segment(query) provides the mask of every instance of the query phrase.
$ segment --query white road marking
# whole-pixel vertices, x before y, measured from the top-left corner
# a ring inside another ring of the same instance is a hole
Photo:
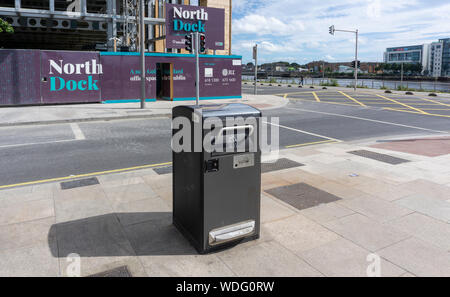
[[[71,123],[70,126],[74,134],[76,140],[85,140],[86,138],[82,131],[77,123]]]
[[[420,127],[401,124],[371,119],[345,115],[332,113],[322,112],[304,109],[294,108],[289,107],[288,109],[301,111],[315,113],[329,115],[340,117],[348,118],[366,121],[374,122],[389,125],[397,126],[407,128],[420,130],[433,132],[436,133],[443,133],[447,135],[448,131],[442,131],[424,128]]]
[[[6,145],[0,146],[0,150],[2,148],[8,148],[24,146],[35,145],[44,144],[61,143],[66,142],[70,142],[77,141],[77,139],[70,139],[68,140],[62,140],[52,141],[44,142],[28,143],[20,144]]]
[[[76,141],[85,140],[86,138],[84,134],[76,123],[71,123],[70,126],[75,138],[74,139],[58,140],[39,142],[26,143],[16,144],[4,145],[0,145],[0,149],[5,148],[11,148],[25,146],[36,145],[49,144],[58,143],[71,142]]]
[[[317,137],[331,140],[337,142],[342,142],[344,141],[333,138],[317,134],[301,130],[285,126],[271,123],[269,122],[265,122],[263,123],[268,124],[289,130],[290,130],[301,133]]]

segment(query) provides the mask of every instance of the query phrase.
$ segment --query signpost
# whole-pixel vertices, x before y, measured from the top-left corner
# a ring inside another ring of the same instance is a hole
[[[140,0],[140,7],[139,11],[140,23],[140,36],[139,40],[140,44],[140,52],[141,74],[141,103],[140,105],[141,109],[145,109],[145,100],[146,95],[145,86],[146,81],[145,60],[145,34],[144,15],[145,5],[144,0]]]
[[[194,51],[195,49],[196,69],[196,104],[197,106],[199,105],[200,89],[199,91],[200,85],[200,71],[199,60],[200,42],[199,33],[197,32],[196,31],[194,35],[195,37],[195,44]]]
[[[254,88],[254,95],[257,95],[257,77],[258,71],[257,54],[258,56],[257,43],[253,48],[253,58],[255,61],[255,67]]]

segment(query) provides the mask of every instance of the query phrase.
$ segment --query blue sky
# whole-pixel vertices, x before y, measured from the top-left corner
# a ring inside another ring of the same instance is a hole
[[[354,34],[336,32],[335,36],[329,35],[328,30],[329,26],[334,24],[337,29],[353,30],[358,28],[360,32],[360,61],[383,61],[383,53],[387,47],[413,45],[433,42],[440,38],[450,38],[450,0],[290,0],[233,0],[233,39],[232,52],[243,56],[243,63],[252,61],[252,46],[258,42],[259,52],[259,59],[262,63],[281,60],[303,64],[315,60],[324,60],[332,62],[351,61],[354,57]]]

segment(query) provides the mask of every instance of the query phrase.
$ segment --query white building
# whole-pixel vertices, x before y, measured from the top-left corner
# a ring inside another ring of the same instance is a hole
[[[429,56],[430,44],[422,44],[424,45],[419,45],[399,47],[388,48],[384,54],[384,62],[390,64],[397,63],[395,64],[408,63],[415,63],[423,65],[423,72],[429,68]]]
[[[441,75],[442,71],[443,45],[444,47],[443,42],[435,42],[430,45],[429,64],[430,65],[429,70],[430,75],[434,77],[438,77]]]

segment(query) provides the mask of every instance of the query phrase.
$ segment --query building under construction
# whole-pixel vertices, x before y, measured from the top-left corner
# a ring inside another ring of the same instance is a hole
[[[0,48],[11,49],[81,50],[98,51],[128,51],[133,52],[139,50],[138,32],[139,0],[0,0],[0,18],[4,19],[14,27],[15,34],[2,34],[0,41]],[[145,0],[146,48],[148,52],[185,53],[183,49],[167,49],[165,39],[165,3],[191,5],[195,1],[185,0]],[[215,54],[229,55],[231,51],[231,0],[201,0],[194,3],[201,6],[221,8],[225,9],[225,49]]]

